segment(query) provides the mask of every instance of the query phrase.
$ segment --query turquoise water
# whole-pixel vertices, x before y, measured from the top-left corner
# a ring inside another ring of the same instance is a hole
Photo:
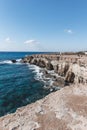
[[[24,106],[30,103],[34,102],[39,99],[43,98],[45,96],[50,92],[48,91],[43,88],[44,84],[44,83],[36,78],[38,76],[37,69],[36,67],[31,65],[25,64],[19,64],[21,63],[14,64],[9,60],[14,59],[19,59],[27,55],[37,54],[38,53],[20,52],[0,52],[0,116],[2,116],[8,113],[15,112],[16,109],[20,107]]]

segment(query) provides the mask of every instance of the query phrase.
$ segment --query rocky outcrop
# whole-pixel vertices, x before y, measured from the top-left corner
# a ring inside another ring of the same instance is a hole
[[[11,59],[12,63],[16,63],[17,62],[14,58],[12,61]]]
[[[64,77],[66,83],[87,83],[87,64],[86,60],[83,60],[87,58],[86,57],[84,58],[83,56],[79,57],[78,55],[56,55],[44,54],[42,55],[38,55],[28,56],[23,59],[22,62],[27,63],[25,62],[32,64],[34,64],[41,67],[42,68],[46,68],[48,70],[54,70],[54,72],[58,74],[60,76]]]
[[[53,64],[52,66],[51,62],[48,62],[46,65],[47,70],[53,70]]]

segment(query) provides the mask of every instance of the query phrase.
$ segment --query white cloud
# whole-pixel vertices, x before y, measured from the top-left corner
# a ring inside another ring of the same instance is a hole
[[[13,43],[13,41],[9,38],[11,37],[7,37],[5,40],[5,42],[9,43]]]
[[[74,32],[70,29],[66,29],[63,31],[69,34],[72,34]]]
[[[39,41],[35,40],[27,40],[24,42],[26,50],[31,51],[45,51],[44,47],[43,47]]]
[[[35,44],[40,43],[38,41],[34,40],[27,40],[23,43],[30,44]]]
[[[8,37],[3,40],[5,41],[1,41],[0,44],[0,50],[5,51],[37,51],[41,52],[42,51],[46,51],[46,50],[41,43],[36,40],[27,40],[24,42],[17,42],[13,41],[10,37]]]

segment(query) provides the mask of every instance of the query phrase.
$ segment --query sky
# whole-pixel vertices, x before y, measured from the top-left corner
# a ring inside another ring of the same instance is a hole
[[[0,51],[78,51],[87,50],[87,0],[0,0]]]

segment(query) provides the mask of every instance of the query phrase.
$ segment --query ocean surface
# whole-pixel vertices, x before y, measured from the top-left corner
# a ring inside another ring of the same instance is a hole
[[[20,59],[27,55],[38,54],[37,52],[4,52],[0,52],[0,116],[2,116],[9,113],[15,112],[17,108],[21,107],[36,101],[37,100],[42,98],[48,94],[49,92],[49,91],[44,89],[44,82],[39,80],[40,74],[39,69],[40,68],[33,65],[19,63]],[[13,59],[16,59],[18,62],[14,64],[10,61]]]

